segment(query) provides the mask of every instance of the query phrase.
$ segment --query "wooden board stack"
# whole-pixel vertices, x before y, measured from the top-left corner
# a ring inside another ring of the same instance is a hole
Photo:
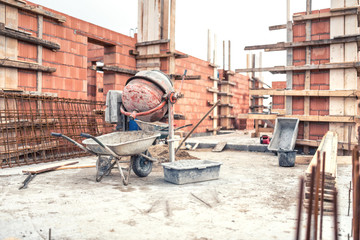
[[[321,196],[322,188],[321,190],[323,152],[326,152],[325,157],[325,171],[324,194],[324,212],[333,212],[333,191],[336,186],[337,166],[337,153],[338,137],[335,132],[328,131],[326,135],[323,138],[318,148],[316,153],[313,157],[306,171],[305,182],[306,182],[305,189],[305,196],[304,207],[308,208],[310,193],[311,176],[311,172],[312,166],[317,166],[317,158],[320,153],[320,165],[319,190],[319,200],[318,202],[320,207],[321,201]],[[316,191],[316,182],[314,185],[314,196]]]

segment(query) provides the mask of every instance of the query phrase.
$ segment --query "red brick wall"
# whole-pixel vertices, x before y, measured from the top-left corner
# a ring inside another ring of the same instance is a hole
[[[184,94],[184,98],[181,98],[175,105],[175,112],[181,114],[185,115],[186,120],[179,120],[175,121],[176,125],[179,126],[185,125],[191,123],[195,125],[204,115],[211,107],[207,104],[208,101],[213,102],[213,93],[208,92],[207,88],[213,86],[213,81],[209,80],[208,77],[213,75],[213,68],[209,66],[208,62],[191,56],[187,58],[179,59],[176,60],[176,74],[183,74],[185,69],[187,69],[187,75],[201,75],[201,80],[184,80],[182,87],[181,93]],[[212,128],[212,121],[210,118],[206,118],[202,123],[195,131],[195,133],[206,132],[206,128]],[[176,91],[180,88],[181,80],[175,80],[175,89]]]
[[[330,18],[325,18],[323,19],[316,19],[312,20],[311,29],[311,40],[330,39]],[[310,73],[310,89],[315,90],[325,90],[329,89],[329,70],[312,70]],[[310,115],[329,115],[329,97],[310,97]],[[315,46],[311,48],[311,64],[322,64],[330,62],[330,46]],[[321,139],[326,132],[329,130],[329,123],[311,122],[309,123],[310,133],[310,139],[312,140]],[[293,26],[293,38],[294,42],[301,41],[305,41],[305,31],[306,21],[295,22]],[[293,89],[298,90],[303,90],[305,86],[305,71],[293,71]],[[304,115],[304,97],[293,97],[292,103],[293,115]],[[294,48],[293,55],[293,65],[305,65],[305,54],[306,48],[302,47],[303,48]],[[298,138],[303,138],[303,131],[304,127],[301,121],[299,128],[299,133]],[[329,12],[329,9],[325,9],[321,10],[313,11],[313,13],[324,12]]]
[[[272,108],[275,109],[285,109],[285,97],[281,96],[273,96],[272,99]],[[272,89],[285,89],[286,87],[286,82],[284,81],[275,81],[273,82],[272,83]]]
[[[57,13],[66,17],[66,23],[60,23],[44,17],[43,30],[43,39],[60,44],[61,48],[56,52],[43,47],[43,65],[57,68],[56,73],[43,73],[42,92],[55,92],[60,97],[96,100],[105,100],[106,93],[111,89],[122,90],[127,80],[132,75],[106,72],[103,74],[87,68],[95,61],[102,61],[108,65],[115,65],[122,68],[136,70],[136,58],[129,54],[129,50],[135,50],[136,39],[69,16],[44,7],[46,10]],[[185,80],[182,87],[183,98],[178,101],[175,106],[175,112],[186,115],[186,120],[179,120],[175,123],[179,126],[191,123],[196,124],[211,107],[206,103],[213,100],[213,94],[207,91],[207,87],[213,87],[213,82],[208,77],[213,75],[213,68],[204,60],[190,56],[186,58],[176,60],[176,74],[182,74],[186,68],[188,75],[201,75],[201,80]],[[249,101],[248,90],[248,80],[243,76],[238,74],[233,78],[237,85],[233,89],[234,115],[248,112]],[[33,36],[37,36],[37,16],[27,12],[19,10],[19,29],[32,33]],[[18,60],[37,62],[37,48],[33,45],[18,41]],[[36,90],[36,72],[32,71],[19,70],[19,88],[32,91]],[[207,117],[195,132],[206,132],[206,128],[212,128],[212,120]],[[115,46],[92,44],[94,38],[113,43]],[[161,70],[166,72],[169,68],[166,59],[162,58]],[[163,44],[161,48],[162,53],[168,52],[168,44]],[[175,80],[175,90],[179,89],[181,81]],[[99,90],[103,89],[103,93]]]
[[[233,108],[233,115],[237,116],[238,114],[249,113],[249,83],[250,85],[249,79],[247,76],[239,74],[236,73],[234,76],[231,76],[231,81],[237,83],[235,84],[237,85],[232,88],[232,92],[234,95],[232,98],[231,103],[234,107]],[[254,125],[254,121],[252,120],[235,120],[236,122],[234,125],[235,129],[253,129]]]
[[[53,20],[44,17],[43,30],[43,39],[58,43],[61,47],[57,53],[43,47],[43,65],[57,68],[56,72],[52,73],[43,73],[43,80],[42,84],[44,92],[56,92],[61,97],[88,99],[87,93],[88,87],[87,80],[88,74],[87,70],[88,64],[88,50],[93,50],[93,45],[88,43],[88,37],[81,35],[84,33],[95,36],[106,41],[114,42],[117,46],[105,48],[103,58],[106,63],[113,64],[131,69],[135,69],[135,58],[128,54],[129,50],[135,50],[136,39],[95,25],[55,11],[44,7],[44,9],[66,16],[66,22],[61,24]],[[30,32],[37,37],[37,17],[27,12],[19,10],[19,29]],[[18,59],[20,60],[36,62],[37,56],[37,48],[33,45],[24,43],[19,40],[18,47]],[[27,90],[36,90],[35,72],[19,71],[19,88]],[[129,76],[121,74],[105,74],[104,80],[108,89],[120,89]]]

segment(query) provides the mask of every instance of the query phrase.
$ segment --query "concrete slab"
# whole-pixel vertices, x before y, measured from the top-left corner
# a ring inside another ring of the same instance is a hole
[[[199,142],[198,148],[214,148],[218,143],[223,142],[227,142],[227,145],[225,147],[226,150],[250,151],[261,152],[267,152],[268,145],[260,144],[260,138],[251,138],[251,132],[237,131],[231,133],[208,136],[198,137],[192,137],[187,140],[185,145],[189,144],[189,145],[193,146]]]
[[[157,165],[146,179],[132,176],[130,186],[122,186],[119,175],[115,170],[100,183],[95,182],[95,169],[74,169],[50,172],[39,175],[30,183],[28,189],[17,190],[25,175],[6,175],[12,169],[2,169],[0,180],[0,239],[15,237],[19,239],[47,239],[49,228],[54,239],[221,239],[293,239],[295,235],[297,199],[299,176],[303,175],[307,165],[297,165],[292,168],[282,168],[278,166],[277,157],[270,153],[240,152],[226,151],[219,153],[199,149],[191,154],[204,160],[221,161],[220,180],[182,185],[175,185],[164,181],[161,167]],[[344,240],[351,229],[351,216],[347,216],[348,186],[351,176],[351,165],[340,165],[338,169],[339,207],[339,232]],[[324,216],[324,239],[332,239],[332,217]],[[302,224],[302,238],[305,233],[305,220]]]

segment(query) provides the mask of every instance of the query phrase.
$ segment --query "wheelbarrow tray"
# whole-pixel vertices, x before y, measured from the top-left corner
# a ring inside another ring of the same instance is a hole
[[[131,131],[129,132],[116,132],[103,135],[96,137],[98,140],[108,147],[118,155],[121,156],[129,156],[138,154],[142,153],[148,149],[152,145],[156,138],[161,134],[152,132],[144,131]],[[91,139],[85,139],[82,143],[89,149],[95,153],[102,155],[111,155],[102,147],[93,140]]]
[[[284,150],[289,151],[294,149],[298,133],[298,131],[299,119],[295,118],[290,118],[280,117],[276,119],[275,124],[273,136],[268,146],[268,150],[271,151],[275,151]]]

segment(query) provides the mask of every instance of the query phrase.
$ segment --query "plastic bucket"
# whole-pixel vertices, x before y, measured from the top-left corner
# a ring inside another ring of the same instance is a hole
[[[296,156],[297,150],[281,150],[279,151],[278,152],[278,156],[279,166],[284,167],[294,167],[295,163]]]

